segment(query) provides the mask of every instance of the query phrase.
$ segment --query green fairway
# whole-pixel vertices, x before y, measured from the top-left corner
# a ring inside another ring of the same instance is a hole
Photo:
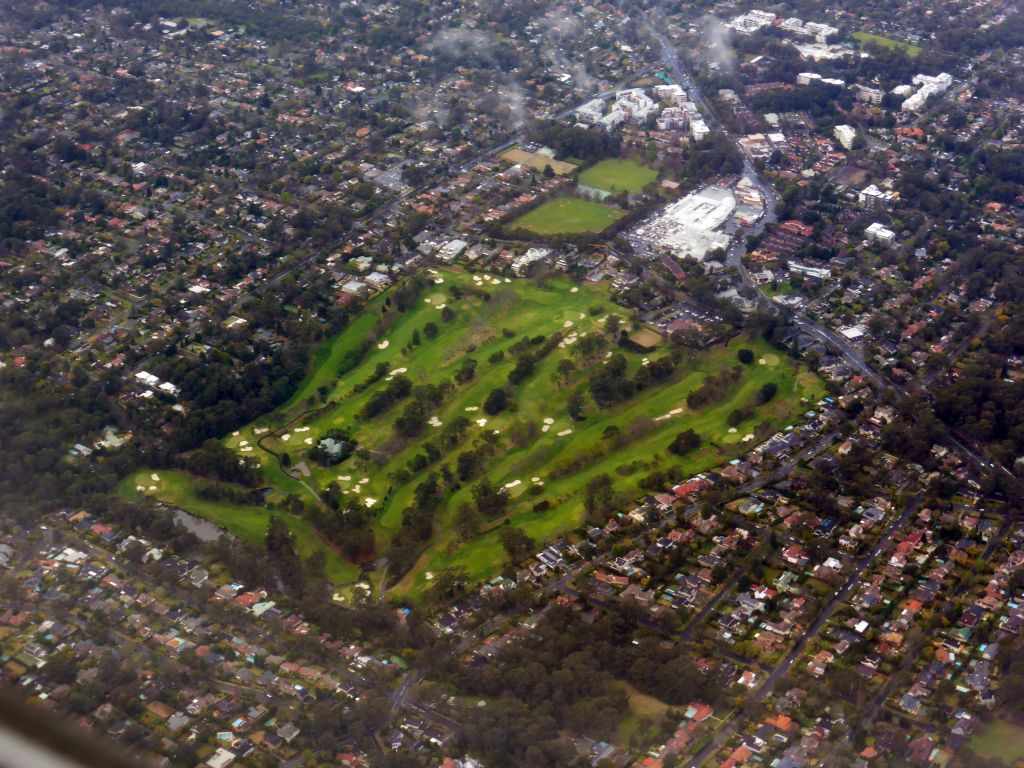
[[[603,203],[571,197],[564,197],[550,200],[515,220],[509,226],[510,230],[523,229],[538,235],[566,235],[602,232],[625,214],[621,211]]]
[[[305,559],[318,551],[323,551],[325,556],[325,572],[329,580],[339,584],[354,580],[359,572],[355,565],[346,561],[324,542],[310,523],[296,516],[283,512],[273,512],[262,507],[210,501],[199,497],[196,492],[197,486],[205,481],[192,477],[185,473],[171,470],[139,470],[125,479],[118,490],[125,499],[136,500],[145,494],[172,505],[181,507],[222,527],[249,544],[260,546],[264,543],[271,515],[276,514],[284,520],[295,537],[297,551]]]
[[[862,32],[856,32],[851,36],[859,42],[862,48],[871,43],[887,48],[893,49],[900,48],[904,50],[910,58],[915,58],[922,52],[922,47],[870,33]]]
[[[604,285],[573,285],[568,279],[522,280],[445,269],[431,271],[371,300],[347,329],[318,350],[306,380],[287,404],[227,437],[224,443],[241,456],[259,460],[275,501],[295,494],[311,508],[322,505],[319,495],[331,487],[340,503],[370,517],[378,556],[410,544],[403,520],[416,504],[416,489],[434,474],[444,493],[425,541],[416,541],[411,557],[419,559],[392,590],[414,598],[429,586],[434,574],[449,566],[464,566],[472,579],[485,579],[501,571],[507,560],[497,532],[508,521],[540,543],[584,524],[587,484],[600,474],[612,478],[615,497],[624,507],[644,491],[639,481],[657,471],[676,483],[741,454],[753,445],[755,427],[782,429],[820,397],[824,388],[817,377],[761,340],[737,340],[701,352],[679,349],[673,362],[669,347],[645,355],[617,346],[618,333],[605,332],[610,314],[629,322]],[[262,508],[213,504],[197,497],[187,475],[162,472],[155,495],[217,522],[250,541],[260,540],[270,513]],[[590,393],[591,377],[614,355],[622,355],[625,379],[635,380],[649,364],[669,363],[669,372],[601,408]],[[474,487],[484,480],[504,489],[505,508],[481,520],[478,533],[461,542],[454,528],[460,508],[475,507]],[[748,346],[756,355],[722,396],[692,411],[686,398],[712,374],[738,366],[736,351]],[[320,464],[311,452],[330,431],[345,429],[359,447],[352,456],[333,466]],[[369,415],[364,409],[397,381],[414,388],[391,406]],[[693,428],[703,438],[700,447],[680,457],[666,451],[676,434]],[[422,409],[417,430],[403,437],[395,423],[417,401]],[[498,388],[506,394],[507,408],[487,415],[483,405]],[[755,405],[758,390],[769,381],[777,385],[778,393],[768,404]],[[290,517],[296,535],[316,536],[307,520]],[[729,429],[729,414],[740,406],[752,408],[744,420]],[[533,361],[527,374],[510,381],[510,374],[526,356]],[[570,418],[570,402],[579,398],[584,418]],[[149,486],[146,472],[126,486]],[[467,453],[473,461],[467,471],[459,465]],[[287,454],[287,471],[278,459]]]
[[[981,758],[998,758],[1007,766],[1016,764],[1018,760],[1024,758],[1024,727],[1001,720],[984,724],[973,735],[967,745]]]
[[[695,355],[671,385],[645,391],[642,397],[614,407],[589,411],[587,421],[573,425],[574,433],[550,452],[544,442],[510,454],[494,468],[504,483],[535,471],[543,477],[550,468],[557,468],[570,456],[593,455],[593,460],[575,472],[545,481],[543,497],[552,504],[542,515],[532,511],[532,497],[515,506],[507,519],[537,541],[546,541],[585,523],[583,500],[587,483],[598,474],[613,475],[617,487],[639,495],[638,480],[655,469],[668,470],[678,482],[722,463],[750,448],[748,437],[753,424],[763,420],[778,428],[785,427],[804,401],[816,401],[824,391],[818,378],[780,358],[764,341],[756,343],[738,342]],[[415,595],[429,586],[429,575],[451,566],[464,566],[472,579],[483,579],[499,571],[506,559],[498,537],[498,527],[459,547],[452,533],[441,534],[440,545],[431,548],[398,587]],[[745,377],[729,397],[694,413],[686,408],[686,395],[698,387],[708,374],[734,364],[739,347],[750,347],[764,364],[745,367]],[[777,383],[780,396],[759,410],[757,416],[730,430],[725,420],[736,407],[749,402],[768,380]],[[603,431],[610,426],[622,426],[646,420],[651,429],[618,451],[603,451]],[[683,457],[674,457],[665,450],[675,434],[690,427],[704,438],[702,447]],[[631,473],[624,468],[642,456],[647,464]]]
[[[657,179],[658,173],[654,170],[634,161],[628,160],[609,159],[600,162],[584,171],[579,175],[579,183],[585,186],[613,193],[627,192],[631,194],[639,192],[650,183]]]

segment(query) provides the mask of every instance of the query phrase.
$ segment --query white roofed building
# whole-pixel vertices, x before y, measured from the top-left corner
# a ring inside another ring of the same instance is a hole
[[[640,88],[619,91],[616,95],[615,110],[623,113],[628,121],[641,126],[653,115],[657,115],[660,109],[658,104]]]
[[[579,107],[575,112],[576,118],[582,123],[590,125],[597,124],[605,114],[605,101],[601,99],[594,99]]]
[[[846,125],[837,125],[834,130],[834,136],[843,148],[849,150],[853,148],[853,144],[856,137],[856,131],[852,126]]]
[[[653,248],[667,252],[679,259],[687,258],[702,261],[712,250],[728,248],[730,236],[721,230],[733,215],[737,207],[736,199],[730,190],[720,187],[705,187],[669,205],[660,213],[646,220],[633,230],[633,237]]]

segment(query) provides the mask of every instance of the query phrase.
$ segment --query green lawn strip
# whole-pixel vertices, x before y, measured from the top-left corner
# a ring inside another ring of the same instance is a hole
[[[604,230],[625,214],[621,211],[603,203],[571,197],[564,197],[551,200],[528,212],[511,223],[511,229],[524,229],[539,235],[598,233]]]
[[[579,183],[585,186],[613,193],[626,192],[632,194],[640,191],[651,182],[657,179],[657,171],[634,161],[628,160],[608,159],[600,162],[582,172],[579,177]]]
[[[373,327],[379,315],[380,301],[374,301],[359,315],[335,338],[322,344],[314,354],[313,361],[313,373],[305,380],[292,397],[277,410],[286,412],[295,405],[315,396],[319,387],[330,383],[336,376],[338,365],[347,353],[358,346]]]
[[[210,501],[199,497],[196,491],[199,484],[206,482],[182,472],[165,470],[156,471],[159,481],[152,480],[153,470],[139,470],[121,482],[120,491],[125,499],[136,500],[142,495],[136,486],[157,486],[155,491],[146,490],[146,494],[172,505],[179,506],[224,528],[243,540],[256,546],[263,546],[271,515],[276,514],[286,523],[295,537],[297,549],[304,560],[317,551],[323,551],[326,559],[326,575],[332,582],[343,583],[355,579],[359,572],[358,567],[348,562],[323,542],[312,525],[302,518],[283,512],[276,512],[260,507]],[[243,490],[240,486],[229,486]]]
[[[882,36],[864,32],[856,32],[851,36],[859,42],[862,48],[869,43],[873,43],[886,48],[902,48],[910,58],[915,58],[924,50],[919,46]]]

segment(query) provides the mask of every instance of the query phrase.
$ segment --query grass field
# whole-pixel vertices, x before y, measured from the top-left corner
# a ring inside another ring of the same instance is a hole
[[[795,289],[791,282],[787,280],[785,281],[777,282],[777,287],[773,288],[771,284],[766,284],[761,286],[761,290],[767,295],[771,297],[779,295],[789,295],[793,293]]]
[[[208,501],[198,496],[196,490],[198,484],[205,482],[182,472],[162,470],[155,473],[149,470],[141,470],[124,479],[119,490],[125,499],[135,500],[145,493],[166,503],[181,507],[226,529],[242,540],[254,545],[263,545],[271,514],[276,514],[284,520],[295,537],[296,547],[302,557],[307,558],[317,551],[324,551],[326,561],[325,570],[327,577],[338,584],[356,579],[358,568],[341,557],[322,540],[311,524],[299,517],[282,512],[273,512],[262,507]]]
[[[631,736],[638,730],[642,720],[646,720],[656,726],[671,707],[658,699],[643,693],[627,682],[620,680],[616,683],[621,687],[628,697],[629,715],[619,724],[617,736],[618,744],[629,744]]]
[[[600,162],[582,172],[579,177],[579,183],[585,186],[613,193],[625,192],[630,194],[639,192],[648,184],[657,179],[658,173],[654,170],[631,160],[608,159]]]
[[[857,32],[852,35],[863,48],[869,43],[873,43],[886,48],[902,48],[910,58],[916,58],[922,51],[921,47],[870,33],[862,32]]]
[[[573,173],[578,167],[571,163],[554,159],[541,154],[533,153],[517,148],[513,148],[502,153],[500,158],[510,163],[525,165],[541,172],[549,164],[556,175],[567,175]]]
[[[448,269],[433,271],[403,313],[390,306],[393,291],[374,298],[345,331],[318,350],[307,379],[287,404],[226,438],[225,445],[262,463],[265,481],[278,499],[292,493],[315,505],[318,492],[335,482],[344,499],[372,509],[378,553],[386,554],[419,485],[432,472],[453,471],[459,453],[493,445],[474,479],[450,483],[431,538],[419,559],[394,590],[414,598],[430,585],[433,574],[449,566],[463,566],[474,580],[498,574],[507,560],[496,532],[505,521],[523,528],[534,539],[542,542],[584,523],[583,499],[588,481],[607,473],[624,504],[639,494],[639,480],[657,469],[681,480],[735,457],[749,447],[755,425],[765,422],[780,429],[822,395],[821,381],[761,341],[738,340],[701,352],[686,352],[671,377],[614,406],[600,408],[589,398],[589,376],[612,350],[623,352],[630,376],[667,353],[667,348],[644,354],[613,347],[584,356],[581,340],[589,336],[608,339],[603,329],[610,313],[626,319],[603,286],[575,286],[566,279],[515,280]],[[260,540],[270,514],[262,508],[211,503],[197,497],[192,477],[160,471],[160,482],[152,483],[146,470],[124,484],[126,495],[139,494],[137,488],[216,522],[249,541]],[[400,438],[393,426],[407,400],[371,419],[358,416],[366,402],[388,384],[385,379],[355,391],[381,365],[392,375],[405,375],[415,386],[453,381],[450,393],[427,404],[431,423],[418,438]],[[480,534],[463,544],[452,529],[457,509],[473,501],[472,486],[482,477],[507,488],[510,501],[504,516],[487,522]],[[727,397],[691,413],[685,399],[709,374],[737,364],[736,352],[742,346],[753,349],[757,362],[747,367]],[[322,435],[335,427],[348,427],[361,450],[333,468],[319,465],[306,455]],[[510,347],[526,337],[550,337],[563,336],[523,382],[511,386],[507,378],[516,363]],[[776,398],[731,430],[725,422],[731,410],[752,402],[761,386],[771,380],[779,387]],[[414,463],[452,422],[464,421],[465,433],[437,459]],[[665,450],[677,433],[691,427],[703,437],[702,446],[681,458]],[[489,417],[481,409],[489,393],[500,386],[509,389],[510,408]],[[287,517],[306,552],[324,544],[302,518]],[[369,349],[353,370],[339,378],[338,363],[369,340]],[[585,420],[572,421],[567,405],[574,394],[583,395]],[[472,380],[455,384],[455,375],[467,357],[477,362]],[[332,554],[332,578],[352,577],[356,572]],[[611,426],[629,435],[611,446],[604,431]],[[283,469],[270,451],[291,456],[291,475]],[[438,326],[432,341],[425,330],[429,322]],[[548,508],[533,511],[542,500]]]
[[[624,214],[614,207],[598,202],[570,197],[564,197],[550,200],[510,223],[510,229],[524,229],[539,235],[551,235],[597,233],[606,229]]]
[[[982,758],[999,758],[1005,766],[1015,765],[1018,760],[1024,759],[1024,727],[1001,720],[985,724],[972,736],[967,745]]]

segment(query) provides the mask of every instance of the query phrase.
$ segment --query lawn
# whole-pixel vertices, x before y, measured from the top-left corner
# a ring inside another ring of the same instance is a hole
[[[795,289],[791,282],[787,280],[777,283],[775,288],[771,284],[767,284],[760,286],[762,291],[768,296],[772,297],[780,295],[789,295],[793,293]]]
[[[887,48],[902,48],[910,58],[915,58],[922,52],[922,47],[881,36],[864,32],[857,32],[852,35],[860,44],[862,48],[871,43]]]
[[[972,737],[967,745],[982,758],[998,758],[1007,766],[1016,764],[1018,760],[1024,758],[1024,727],[1001,720],[984,724]]]
[[[339,584],[354,580],[359,572],[357,567],[340,556],[323,541],[311,524],[299,517],[283,512],[274,512],[262,507],[210,501],[199,497],[196,492],[197,486],[204,481],[182,472],[162,470],[155,472],[148,470],[139,470],[125,479],[119,489],[122,496],[129,500],[135,500],[145,494],[172,505],[181,507],[222,527],[250,545],[263,545],[271,515],[276,514],[284,520],[295,537],[297,550],[305,560],[317,551],[324,551],[326,561],[325,570],[328,579]]]
[[[648,721],[656,728],[665,714],[672,708],[668,705],[656,698],[643,693],[627,682],[620,680],[615,683],[620,686],[626,694],[628,698],[629,715],[620,723],[617,735],[619,743],[629,744],[631,736],[638,731],[642,719]]]
[[[608,159],[602,161],[582,172],[579,177],[579,183],[585,186],[613,193],[627,192],[631,194],[639,192],[647,185],[657,179],[658,174],[655,170],[636,162],[630,160]]]
[[[608,474],[624,505],[640,493],[639,480],[657,470],[679,481],[738,456],[751,446],[756,424],[782,429],[823,394],[821,380],[762,341],[737,340],[702,351],[685,351],[670,377],[615,405],[599,408],[589,395],[590,374],[614,351],[624,354],[628,377],[670,352],[667,347],[645,354],[614,346],[604,328],[611,314],[627,321],[604,285],[573,285],[568,279],[520,280],[446,269],[433,271],[406,299],[405,310],[396,309],[395,290],[374,298],[345,331],[319,349],[306,379],[289,403],[227,437],[223,442],[241,456],[259,459],[275,501],[294,493],[310,504],[319,504],[318,493],[335,484],[342,501],[370,509],[378,554],[387,555],[418,487],[432,472],[453,477],[459,454],[480,451],[483,457],[474,476],[462,481],[449,480],[431,539],[424,544],[418,561],[392,590],[415,599],[429,585],[435,573],[449,566],[463,566],[472,579],[490,578],[507,564],[497,531],[506,522],[522,527],[538,543],[583,525],[586,485],[597,475]],[[148,470],[125,484],[129,496],[141,485],[149,493],[208,518],[252,542],[261,540],[270,513],[262,508],[216,504],[198,498],[188,476],[160,471],[160,483],[150,483]],[[396,376],[406,376],[414,386],[446,384],[447,390],[424,405],[429,422],[416,437],[402,438],[393,426],[409,399],[373,417],[361,415],[362,408]],[[503,515],[485,522],[479,535],[460,543],[452,526],[460,506],[473,504],[472,488],[483,478],[506,488],[510,500]],[[738,348],[750,347],[756,356],[724,398],[691,412],[685,398],[710,374],[737,364]],[[339,465],[322,467],[307,454],[329,430],[347,428],[360,449]],[[515,363],[514,344],[537,350],[555,335],[549,352],[537,360],[532,373],[516,385],[508,382]],[[778,396],[731,429],[726,421],[733,409],[753,402],[759,389],[770,380],[778,386]],[[702,436],[702,446],[679,458],[665,450],[676,434],[690,427]],[[504,412],[486,416],[481,406],[496,387],[506,388],[511,405]],[[305,542],[320,543],[306,521],[296,517],[288,521]],[[462,422],[462,432],[446,449],[437,450],[447,426]],[[568,405],[572,395],[583,396],[585,419],[571,420]],[[351,369],[339,376],[338,364],[361,346],[368,347]],[[472,378],[458,382],[455,377],[468,357],[477,363]],[[608,348],[584,352],[587,335],[602,340]],[[274,456],[287,453],[292,467],[286,472]],[[613,446],[606,434],[626,432]]]
[[[541,236],[554,235],[566,235],[602,232],[625,214],[621,211],[603,203],[571,197],[561,197],[548,201],[510,223],[509,229],[523,229]]]

